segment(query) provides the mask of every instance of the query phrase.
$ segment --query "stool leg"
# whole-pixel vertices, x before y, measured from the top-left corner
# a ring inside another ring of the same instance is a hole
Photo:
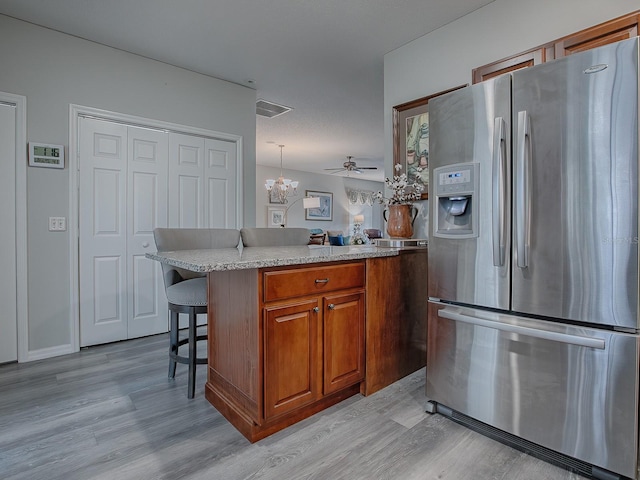
[[[171,353],[177,355],[178,351],[178,312],[171,310],[169,311],[170,321],[170,329],[169,333],[170,345],[170,359],[168,375],[169,378],[174,378],[176,370],[176,362]]]
[[[197,332],[197,316],[194,309],[191,309],[189,313],[189,330],[188,328],[189,342],[188,387],[188,398],[190,399],[194,398],[195,388],[196,365],[197,349],[197,338],[196,340]]]

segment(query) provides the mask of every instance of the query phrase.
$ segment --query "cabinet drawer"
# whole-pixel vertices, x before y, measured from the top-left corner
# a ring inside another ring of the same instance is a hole
[[[349,264],[326,266],[264,272],[264,302],[322,293],[342,289],[363,287],[365,280],[365,268],[364,263],[349,263]]]

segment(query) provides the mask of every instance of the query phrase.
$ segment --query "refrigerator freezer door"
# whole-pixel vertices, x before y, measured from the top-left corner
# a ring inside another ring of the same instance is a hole
[[[635,478],[638,447],[638,374],[639,336],[584,328],[429,302],[426,393],[428,398],[475,419],[550,449],[631,478]]]
[[[510,76],[500,77],[435,98],[429,102],[430,127],[429,162],[430,193],[430,218],[428,296],[453,302],[477,305],[501,309],[509,309],[510,275],[510,224],[510,97]],[[447,197],[447,191],[456,184],[439,189],[435,188],[436,177],[434,170],[454,165],[474,166],[468,182],[475,185],[475,193],[464,198],[464,212],[479,217],[471,219],[455,217],[452,205],[462,207],[462,201],[453,193]],[[462,221],[474,226],[472,234],[446,237],[436,234],[436,219],[450,222],[454,226]]]
[[[562,319],[607,325],[633,331],[638,328],[638,40],[632,39],[570,56],[563,59],[513,73],[513,245],[513,311]]]

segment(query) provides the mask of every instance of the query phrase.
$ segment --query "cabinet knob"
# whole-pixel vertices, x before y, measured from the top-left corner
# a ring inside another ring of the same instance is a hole
[[[329,303],[328,308],[331,310],[335,309],[335,305],[334,304],[330,304]]]
[[[148,248],[149,246],[149,242],[143,242],[142,245],[143,248]]]
[[[313,311],[316,313],[320,312],[319,311],[319,306],[318,308],[317,306],[313,308]]]

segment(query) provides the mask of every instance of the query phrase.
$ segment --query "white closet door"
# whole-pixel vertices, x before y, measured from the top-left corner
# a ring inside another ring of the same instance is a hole
[[[169,227],[176,228],[206,228],[204,210],[204,156],[205,142],[204,138],[174,133],[169,133],[169,153],[170,157],[169,164]]]
[[[145,257],[145,253],[155,251],[153,228],[167,226],[167,181],[168,159],[168,137],[166,133],[142,128],[128,127],[128,139],[127,208],[128,212],[127,231],[128,325],[128,339],[168,331],[167,306],[160,264]]]
[[[80,345],[87,346],[168,331],[166,302],[160,264],[145,258],[145,253],[156,250],[152,230],[157,227],[206,228],[210,227],[237,228],[237,145],[233,142],[174,133],[168,134],[154,129],[129,126],[105,120],[79,118],[79,223]],[[206,316],[202,316],[201,321],[206,324]]]
[[[80,302],[80,345],[85,346],[126,339],[128,326],[127,285],[127,127],[122,125],[93,119],[81,118],[79,124],[80,159],[79,172],[79,236]]]
[[[0,292],[0,305],[2,309],[0,316],[0,363],[17,361],[17,343],[16,270],[16,192],[15,188],[16,176],[16,106],[0,103],[0,168],[2,172],[0,176],[0,230],[0,270],[4,279]]]
[[[207,221],[207,228],[240,228],[237,224],[237,182],[237,151],[236,144],[232,142],[214,139],[205,139],[205,154],[204,175],[206,183],[206,189],[205,217]]]

